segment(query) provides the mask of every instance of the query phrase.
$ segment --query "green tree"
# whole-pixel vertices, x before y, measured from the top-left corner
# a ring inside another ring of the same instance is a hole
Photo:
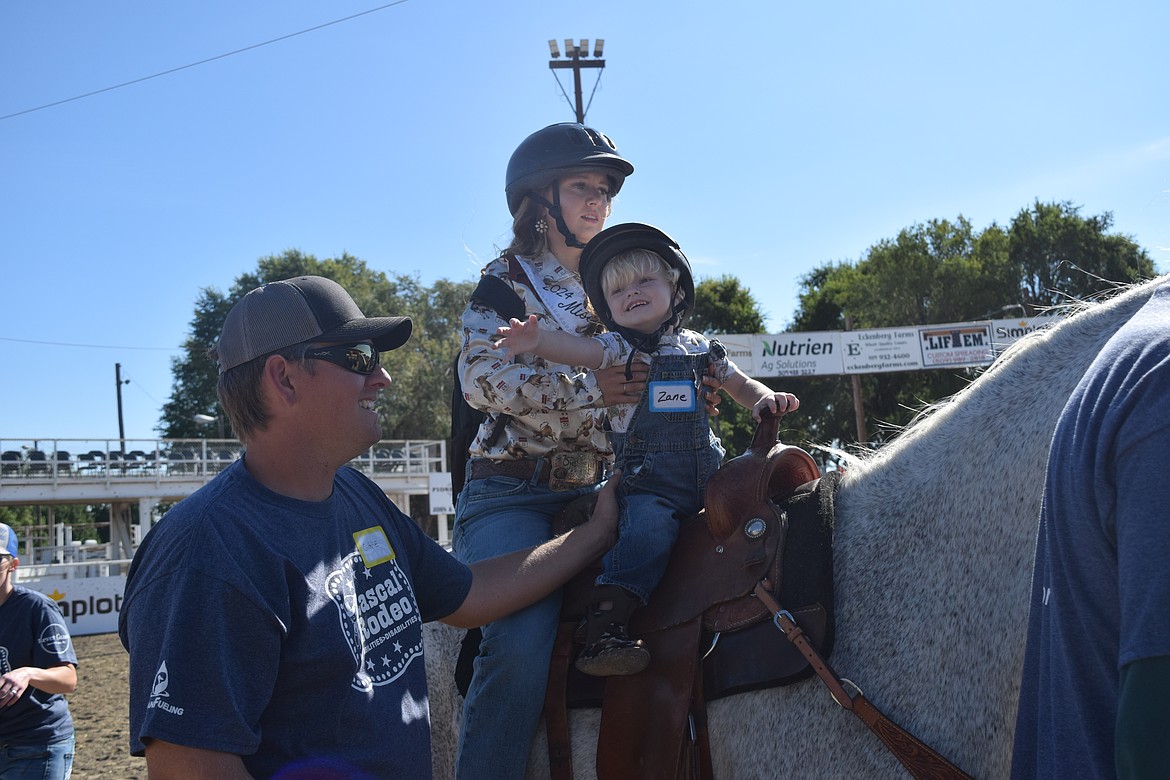
[[[708,278],[696,282],[694,311],[689,315],[687,327],[708,334],[745,333],[763,333],[764,317],[756,300],[737,278],[730,275],[724,275],[718,278]]]
[[[1036,201],[1031,208],[1022,210],[1011,223],[1008,249],[1011,262],[1019,277],[1019,301],[1035,309],[1067,303],[1071,299],[1088,299],[1118,283],[1131,283],[1154,275],[1153,263],[1148,254],[1128,236],[1108,233],[1114,217],[1108,212],[1092,217],[1081,217],[1078,208],[1066,202],[1046,204]]]
[[[1110,214],[1085,218],[1070,203],[1037,204],[1021,211],[1006,231],[994,223],[979,233],[961,216],[955,221],[935,220],[904,229],[893,239],[880,240],[857,263],[839,262],[818,267],[802,278],[799,307],[793,319],[795,330],[838,330],[954,322],[1000,317],[1003,311],[1021,305],[1029,315],[1047,306],[1094,295],[1119,283],[1131,283],[1155,275],[1149,255],[1128,237],[1106,234],[1113,221]],[[866,439],[877,442],[909,422],[923,406],[955,393],[978,373],[974,370],[934,370],[862,375],[859,380],[866,421]],[[808,442],[825,443],[858,441],[851,377],[821,377],[788,380],[788,388],[802,398],[801,412],[787,420]]]
[[[191,321],[191,331],[183,344],[184,356],[172,358],[173,389],[170,398],[163,404],[161,424],[156,429],[165,438],[211,438],[231,435],[230,426],[218,405],[215,391],[218,372],[206,352],[215,341],[231,304],[226,296],[216,290],[208,288],[202,290],[195,304],[195,314]],[[216,417],[223,425],[208,426],[196,422],[196,414]]]
[[[196,424],[194,414],[220,415],[226,436],[233,436],[229,423],[218,408],[215,392],[218,371],[206,352],[214,343],[228,310],[249,291],[265,283],[302,275],[318,275],[333,279],[347,289],[366,316],[410,316],[415,325],[408,345],[385,356],[382,361],[393,380],[380,396],[378,408],[385,438],[446,439],[450,428],[449,403],[452,385],[451,360],[461,341],[459,317],[474,285],[440,280],[428,289],[415,276],[397,275],[389,277],[349,254],[322,260],[294,249],[259,259],[256,270],[239,275],[228,294],[206,287],[196,302],[190,335],[184,345],[184,355],[173,360],[173,387],[157,429],[166,438],[218,437],[215,427]]]

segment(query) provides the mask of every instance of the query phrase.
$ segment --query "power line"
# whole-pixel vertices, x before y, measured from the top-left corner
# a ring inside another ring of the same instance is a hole
[[[134,384],[137,389],[141,392],[152,402],[157,406],[161,408],[162,404],[149,393],[142,384],[136,381],[133,377],[129,377],[126,381],[129,383]]]
[[[407,2],[407,0],[397,0],[384,5],[263,42],[164,71],[86,93],[6,115],[0,116],[1,121],[28,114],[136,84],[229,57],[286,40],[389,8]]]
[[[183,351],[184,347],[151,347],[107,345],[72,343],[34,340],[5,337],[0,337],[0,341],[34,344],[53,346],[76,347],[98,349],[138,350],[157,351],[165,351],[172,352]]]

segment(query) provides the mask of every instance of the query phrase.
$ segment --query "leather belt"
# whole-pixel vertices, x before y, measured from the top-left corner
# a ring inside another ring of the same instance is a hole
[[[558,452],[542,459],[494,460],[479,458],[471,460],[470,478],[474,480],[495,476],[503,476],[521,480],[535,479],[538,483],[547,483],[550,490],[557,492],[572,490],[592,486],[602,481],[606,472],[606,458],[592,452]]]
[[[470,479],[482,479],[495,476],[501,476],[529,481],[538,471],[537,481],[543,483],[548,481],[550,470],[548,460],[523,459],[495,461],[495,460],[480,458],[471,461]]]

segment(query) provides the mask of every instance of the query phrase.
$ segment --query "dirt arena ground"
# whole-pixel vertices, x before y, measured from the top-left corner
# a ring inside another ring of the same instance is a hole
[[[145,780],[147,776],[144,759],[130,756],[128,738],[128,658],[115,633],[77,637],[73,639],[79,662],[77,691],[67,697],[75,724],[76,754],[72,777],[81,780],[100,778],[112,780]]]

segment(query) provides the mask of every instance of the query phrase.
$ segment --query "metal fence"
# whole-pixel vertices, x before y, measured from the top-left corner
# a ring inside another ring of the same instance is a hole
[[[33,481],[54,483],[81,480],[187,480],[212,476],[242,456],[244,446],[236,439],[112,439],[100,440],[78,439],[0,439],[0,484]],[[381,440],[349,464],[371,476],[399,473],[416,474],[445,470],[445,442],[434,440]]]

